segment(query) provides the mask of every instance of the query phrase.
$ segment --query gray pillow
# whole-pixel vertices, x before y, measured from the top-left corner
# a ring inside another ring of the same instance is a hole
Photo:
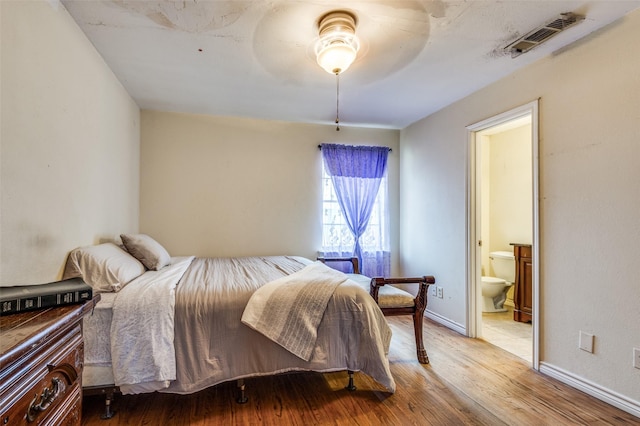
[[[172,259],[166,249],[158,242],[146,234],[123,234],[120,236],[127,251],[144,265],[148,270],[158,270],[169,264]]]

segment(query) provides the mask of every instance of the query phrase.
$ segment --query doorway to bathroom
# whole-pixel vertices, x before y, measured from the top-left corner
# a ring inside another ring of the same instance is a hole
[[[539,256],[538,161],[538,100],[467,127],[469,134],[469,160],[468,211],[469,237],[467,271],[468,275],[467,298],[467,330],[470,337],[481,338],[528,361],[537,370],[539,366],[538,345]]]

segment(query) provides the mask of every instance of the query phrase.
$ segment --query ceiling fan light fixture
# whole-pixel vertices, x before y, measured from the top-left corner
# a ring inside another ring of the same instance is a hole
[[[329,45],[322,49],[317,54],[317,62],[326,72],[333,74],[339,74],[347,70],[356,57],[358,51],[348,44],[335,43]]]
[[[317,63],[325,70],[329,73],[337,75],[347,70],[356,59],[359,48],[359,41],[355,34],[356,22],[356,17],[352,13],[344,11],[332,11],[320,18],[318,25],[320,37],[316,44],[315,48]]]

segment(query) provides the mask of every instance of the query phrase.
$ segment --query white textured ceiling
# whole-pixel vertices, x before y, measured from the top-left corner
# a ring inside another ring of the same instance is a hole
[[[340,120],[342,125],[402,128],[546,55],[556,53],[569,44],[609,24],[640,6],[640,1],[488,0],[472,1],[431,0],[303,1],[276,0],[232,1],[202,0],[168,1],[112,0],[107,1],[61,0],[69,12],[140,107],[146,109],[315,123],[333,123],[336,113],[336,78],[318,67],[313,53],[318,17],[334,9],[349,9],[358,16],[357,34],[362,44],[357,60],[340,78]],[[501,49],[520,36],[556,18],[562,12],[575,12],[586,16],[585,20],[525,54],[514,59]]]

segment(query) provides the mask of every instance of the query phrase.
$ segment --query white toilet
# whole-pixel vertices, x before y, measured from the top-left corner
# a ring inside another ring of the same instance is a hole
[[[494,273],[498,277],[482,276],[482,284],[483,312],[503,312],[508,310],[504,306],[507,292],[513,284],[515,280],[515,258],[512,252],[504,251],[490,252],[490,258]]]

